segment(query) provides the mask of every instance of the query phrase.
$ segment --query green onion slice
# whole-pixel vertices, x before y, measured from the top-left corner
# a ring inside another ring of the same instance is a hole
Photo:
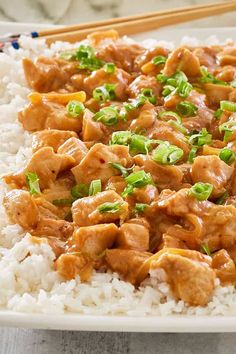
[[[211,252],[209,246],[206,244],[202,244],[201,247],[201,252],[207,254],[209,256],[211,256]]]
[[[145,98],[147,98],[150,103],[155,104],[157,103],[157,99],[153,92],[154,91],[150,88],[143,88],[141,91],[141,95],[145,96]]]
[[[184,101],[177,104],[176,109],[178,113],[185,117],[195,116],[197,112],[198,108],[193,104],[192,103],[187,101]]]
[[[129,195],[132,195],[134,188],[132,185],[127,185],[121,195],[124,199],[125,198]]]
[[[236,112],[236,104],[235,102],[225,101],[221,101],[220,104],[220,109],[222,110],[226,110],[232,112]]]
[[[106,63],[104,66],[104,68],[105,72],[110,74],[114,74],[115,70],[115,64],[113,63]]]
[[[199,81],[202,83],[210,83],[222,85],[227,85],[227,83],[223,81],[217,79],[209,72],[208,71],[206,67],[205,66],[201,66],[200,71],[202,76],[201,77]]]
[[[189,189],[189,194],[197,199],[197,200],[202,201],[207,200],[210,196],[213,190],[213,185],[209,183],[197,182]]]
[[[111,145],[117,144],[118,145],[125,145],[125,146],[129,145],[129,144],[131,140],[132,134],[130,131],[118,131],[113,133],[111,139],[109,143]]]
[[[135,211],[139,213],[142,213],[148,206],[148,204],[142,203],[136,203],[135,207]]]
[[[76,199],[86,197],[89,195],[89,186],[85,184],[81,183],[79,184],[77,184],[71,188],[71,193],[72,197]]]
[[[110,100],[114,100],[116,97],[115,93],[115,89],[116,85],[114,84],[105,84],[102,86],[98,87],[93,90],[93,98],[98,101],[103,102],[109,101]]]
[[[159,146],[154,150],[152,158],[155,162],[166,165],[170,165],[174,164],[178,161],[183,157],[184,153],[182,149],[174,145],[169,144],[169,142],[165,141],[167,142],[161,142]]]
[[[223,110],[219,108],[220,109],[218,109],[214,112],[214,116],[216,119],[220,119],[221,116],[223,112]]]
[[[215,203],[218,205],[224,205],[226,201],[226,200],[229,196],[230,195],[226,192],[224,192],[216,201]]]
[[[152,63],[156,65],[165,64],[167,60],[167,58],[163,56],[159,55],[160,56],[157,56],[152,59]]]
[[[210,144],[212,140],[212,135],[208,132],[206,128],[202,128],[202,129],[199,133],[191,135],[189,139],[189,141],[192,145],[201,146],[205,145],[206,144]]]
[[[82,103],[78,101],[69,101],[69,102],[66,107],[68,115],[75,118],[75,117],[79,117],[84,111],[85,107],[84,107],[83,103]]]
[[[89,190],[89,196],[93,196],[102,191],[102,184],[100,179],[96,179],[98,180],[93,180],[90,185]]]
[[[193,146],[190,151],[189,153],[188,160],[189,163],[193,163],[193,162],[196,157],[197,151],[198,151],[198,147],[194,146]]]
[[[168,117],[173,118],[180,124],[182,123],[182,119],[181,118],[176,112],[170,111],[162,111],[164,112],[160,112],[159,115],[160,118],[167,118],[165,117],[170,118]]]
[[[93,120],[96,121],[100,122],[107,126],[111,126],[116,124],[118,121],[118,117],[119,117],[118,113],[117,108],[113,106],[111,106],[103,108],[93,116]]]
[[[29,172],[25,174],[26,182],[27,185],[29,189],[30,194],[35,195],[40,193],[39,179],[36,173],[34,172]]]
[[[221,160],[222,160],[227,163],[230,164],[234,162],[236,157],[234,152],[231,149],[227,148],[223,148],[220,152],[219,156]]]
[[[231,137],[233,133],[236,129],[236,122],[232,121],[228,121],[224,123],[219,126],[219,130],[220,132],[224,132],[224,141],[227,142],[228,142]]]
[[[159,74],[156,76],[156,80],[161,83],[163,84],[166,83],[167,79],[168,81],[168,76],[166,76],[163,74]]]
[[[97,208],[100,213],[115,213],[119,212],[121,207],[124,203],[122,202],[118,202],[118,201],[113,203],[107,202],[101,205]]]
[[[129,168],[125,168],[124,166],[119,163],[111,162],[108,163],[112,166],[112,167],[120,172],[123,177],[127,177],[129,175],[129,171],[133,169],[133,167]]]
[[[141,170],[140,171],[134,172],[125,178],[125,181],[130,185],[135,188],[138,188],[143,187],[149,184],[153,184],[153,181],[150,173],[146,173],[145,171]]]

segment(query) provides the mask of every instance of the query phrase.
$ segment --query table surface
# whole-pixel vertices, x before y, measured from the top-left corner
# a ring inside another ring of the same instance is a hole
[[[0,354],[72,354],[76,353],[91,354],[109,354],[130,353],[141,354],[145,353],[178,354],[232,354],[236,352],[235,347],[236,340],[234,334],[180,334],[126,333],[74,332],[32,330],[8,328],[0,328]],[[0,21],[12,21],[38,23],[52,23],[63,24],[83,22],[118,16],[124,16],[130,14],[180,6],[185,6],[191,4],[212,2],[212,0],[137,0],[135,2],[128,0],[36,0],[32,2],[28,0],[0,0]],[[181,26],[187,27],[235,26],[235,15],[232,13],[187,23]],[[13,5],[17,3],[17,12]]]
[[[141,354],[145,353],[152,354],[197,354],[201,353],[208,354],[231,354],[235,353],[235,334],[231,333],[227,334],[187,334],[168,334],[146,333],[113,333],[91,332],[73,332],[34,330],[7,328],[0,328],[0,354],[97,354]]]

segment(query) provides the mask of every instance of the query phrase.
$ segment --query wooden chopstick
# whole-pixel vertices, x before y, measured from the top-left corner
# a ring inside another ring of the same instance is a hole
[[[211,3],[206,5],[197,5],[189,7],[184,7],[176,8],[175,10],[171,9],[172,10],[167,10],[136,15],[118,18],[114,18],[106,20],[92,22],[75,25],[69,25],[69,26],[50,29],[43,30],[38,32],[39,37],[51,36],[51,35],[64,33],[78,31],[87,29],[94,28],[111,25],[114,27],[115,24],[138,20],[152,18],[150,17],[162,16],[171,14],[175,13],[176,14],[184,12],[188,12],[197,9],[209,9],[216,6],[216,3]],[[224,4],[232,3],[232,1],[223,3]],[[222,6],[222,3],[218,4]]]
[[[44,31],[44,36],[48,45],[56,41],[68,41],[73,43],[83,39],[89,34],[95,31],[105,31],[111,29],[111,28],[117,30],[120,35],[128,35],[153,30],[165,26],[180,23],[224,13],[227,12],[236,10],[236,0],[227,2],[202,6],[201,7],[197,6],[169,11],[155,13],[155,15],[147,14],[137,18],[137,16],[122,19],[121,17],[118,22],[104,25],[105,21],[102,21],[103,25],[94,27],[94,24],[86,24],[87,27],[78,30],[74,30],[67,32],[58,32],[51,34],[50,30],[48,31]],[[50,34],[45,34],[50,32]]]

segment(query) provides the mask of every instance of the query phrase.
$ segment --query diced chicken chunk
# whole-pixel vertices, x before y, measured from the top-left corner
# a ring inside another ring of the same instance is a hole
[[[19,190],[15,189],[17,190],[12,190],[5,195],[3,199],[3,204],[9,218],[12,222],[20,225],[25,229],[30,229],[36,226],[38,222],[39,218],[39,212],[36,204],[33,197],[31,196],[29,192],[23,190]]]
[[[236,269],[234,261],[232,259],[226,250],[222,249],[221,250],[215,253],[214,254],[212,258],[212,267],[215,271],[216,272],[216,276],[220,279],[221,283],[224,284],[236,283]]]
[[[191,176],[192,176],[193,183],[200,182],[209,183],[213,185],[213,189],[212,196],[216,197],[220,195],[225,192],[228,183],[232,175],[233,171],[233,167],[228,165],[217,156],[213,155],[208,156],[200,156],[196,157],[192,166]]]
[[[73,137],[76,138],[77,136],[76,132],[71,131],[67,131],[52,129],[46,130],[48,129],[34,133],[33,135],[33,139],[32,146],[34,151],[36,151],[43,147],[52,147],[55,153],[58,149],[60,145],[64,144],[68,139]]]
[[[119,248],[126,249],[131,249],[139,251],[144,251],[142,252],[148,251],[149,247],[149,232],[148,228],[143,225],[141,225],[133,223],[125,223],[121,225],[119,235],[117,239],[117,245]]]
[[[32,235],[39,236],[52,236],[64,241],[66,241],[70,236],[71,238],[74,229],[73,228],[72,224],[64,220],[57,220],[44,218],[40,220],[39,221],[36,228],[32,231],[31,230]]]
[[[25,130],[32,131],[36,131],[46,129],[69,130],[79,132],[82,127],[82,119],[68,116],[66,108],[64,105],[59,104],[51,102],[41,101],[41,102],[34,104],[31,103],[18,113],[18,119],[22,124]]]
[[[78,226],[86,226],[104,223],[114,222],[119,220],[124,221],[128,216],[128,203],[124,202],[122,198],[114,191],[110,190],[111,191],[105,191],[97,194],[97,195],[80,199],[79,199],[73,203],[72,208],[73,222]],[[114,203],[116,202],[120,203],[118,206],[117,211],[107,212],[100,212],[97,208],[105,203]]]
[[[93,268],[92,262],[83,255],[78,253],[79,254],[63,254],[57,259],[55,263],[55,267],[58,272],[61,276],[67,280],[69,280],[73,279],[77,276],[79,276],[81,281],[88,281],[91,276]]]
[[[188,77],[195,77],[199,75],[200,75],[200,65],[198,57],[193,54],[189,49],[185,48],[177,48],[177,49],[173,51],[166,61],[165,66],[163,70],[163,74],[167,76],[171,76],[172,75],[177,71],[183,71],[187,76]]]
[[[126,146],[116,145],[108,146],[98,143],[91,148],[87,154],[80,163],[80,164],[73,168],[72,167],[72,172],[74,175],[77,183],[89,183],[95,179],[101,179],[102,182],[106,182],[111,176],[119,174],[119,172],[111,167],[109,163],[114,162],[122,164],[125,167],[129,167],[132,162],[131,158],[129,154],[129,148]]]
[[[129,92],[131,97],[136,97],[140,94],[142,89],[152,89],[154,95],[158,97],[160,94],[162,90],[162,87],[160,83],[158,83],[155,77],[142,75],[140,76],[138,76],[129,86]]]
[[[86,155],[88,151],[87,147],[86,146],[83,141],[74,137],[73,137],[69,139],[63,144],[59,147],[58,152],[60,154],[65,154],[72,157],[75,161],[75,165],[79,164],[81,161]]]
[[[62,88],[66,83],[69,79],[72,74],[76,72],[76,67],[75,63],[69,63],[60,59],[43,57],[39,57],[34,64],[31,59],[25,58],[23,60],[23,67],[26,79],[30,87],[39,92],[44,92],[55,91]]]
[[[116,249],[106,250],[106,261],[108,265],[114,272],[118,272],[124,279],[132,283],[132,284],[136,284],[139,271],[145,261],[149,258],[151,254],[147,252],[142,252],[134,250]]]
[[[194,251],[182,250],[179,249],[177,253],[168,252],[168,250],[162,254],[158,260],[151,263],[151,269],[162,269],[166,272],[167,278],[167,282],[169,283],[174,294],[177,298],[183,300],[191,305],[198,306],[205,306],[212,297],[215,286],[215,273],[210,267],[211,261],[210,257],[202,255],[198,252]]]
[[[108,224],[101,224],[92,226],[82,227],[75,231],[73,235],[72,242],[73,246],[68,250],[80,251],[95,260],[108,248],[111,248],[115,241],[118,234],[118,228],[115,224],[112,223]]]
[[[121,69],[116,69],[114,74],[111,74],[107,73],[104,69],[100,69],[92,72],[91,75],[84,79],[84,88],[86,92],[90,95],[92,95],[93,91],[96,87],[101,86],[105,84],[114,84],[115,86],[115,90],[116,99],[119,100],[123,100],[127,99],[126,88],[129,83],[131,79],[130,75],[128,73]]]
[[[84,141],[101,141],[101,140],[104,135],[105,131],[105,127],[102,123],[94,121],[93,118],[94,115],[90,110],[86,109],[83,116],[82,133],[83,142]]]

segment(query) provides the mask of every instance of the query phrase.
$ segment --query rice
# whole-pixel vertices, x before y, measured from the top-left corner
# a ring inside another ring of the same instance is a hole
[[[150,277],[144,281],[138,289],[129,283],[122,281],[116,273],[102,273],[94,271],[89,282],[81,283],[79,278],[66,282],[55,272],[53,263],[56,256],[48,244],[32,244],[30,234],[25,234],[21,227],[17,225],[10,225],[2,205],[2,198],[6,190],[6,186],[1,180],[0,186],[0,308],[6,310],[33,313],[61,314],[69,312],[94,315],[113,315],[124,314],[128,316],[163,316],[176,314],[195,315],[219,315],[236,314],[236,292],[234,286],[221,287],[218,279],[213,298],[206,307],[190,307],[182,301],[178,301],[174,299],[167,284],[160,281],[160,274],[152,273]],[[0,127],[1,131],[0,148],[0,171],[1,175],[18,170],[27,163],[32,153],[31,148],[31,136],[17,123],[17,111],[27,103],[27,96],[29,92],[24,76],[21,64],[22,57],[27,56],[33,58],[38,55],[50,56],[60,50],[64,50],[77,46],[66,43],[54,43],[49,50],[46,46],[44,40],[35,41],[25,36],[22,40],[22,48],[17,51],[10,47],[5,54],[0,54],[0,75],[1,79],[0,94]],[[142,44],[148,48],[158,44],[173,49],[174,44],[155,40],[145,40]],[[183,38],[183,44],[200,45],[199,41],[195,39]],[[218,40],[214,37],[208,40],[208,44],[216,44]],[[126,36],[123,40],[129,43],[134,41]]]

